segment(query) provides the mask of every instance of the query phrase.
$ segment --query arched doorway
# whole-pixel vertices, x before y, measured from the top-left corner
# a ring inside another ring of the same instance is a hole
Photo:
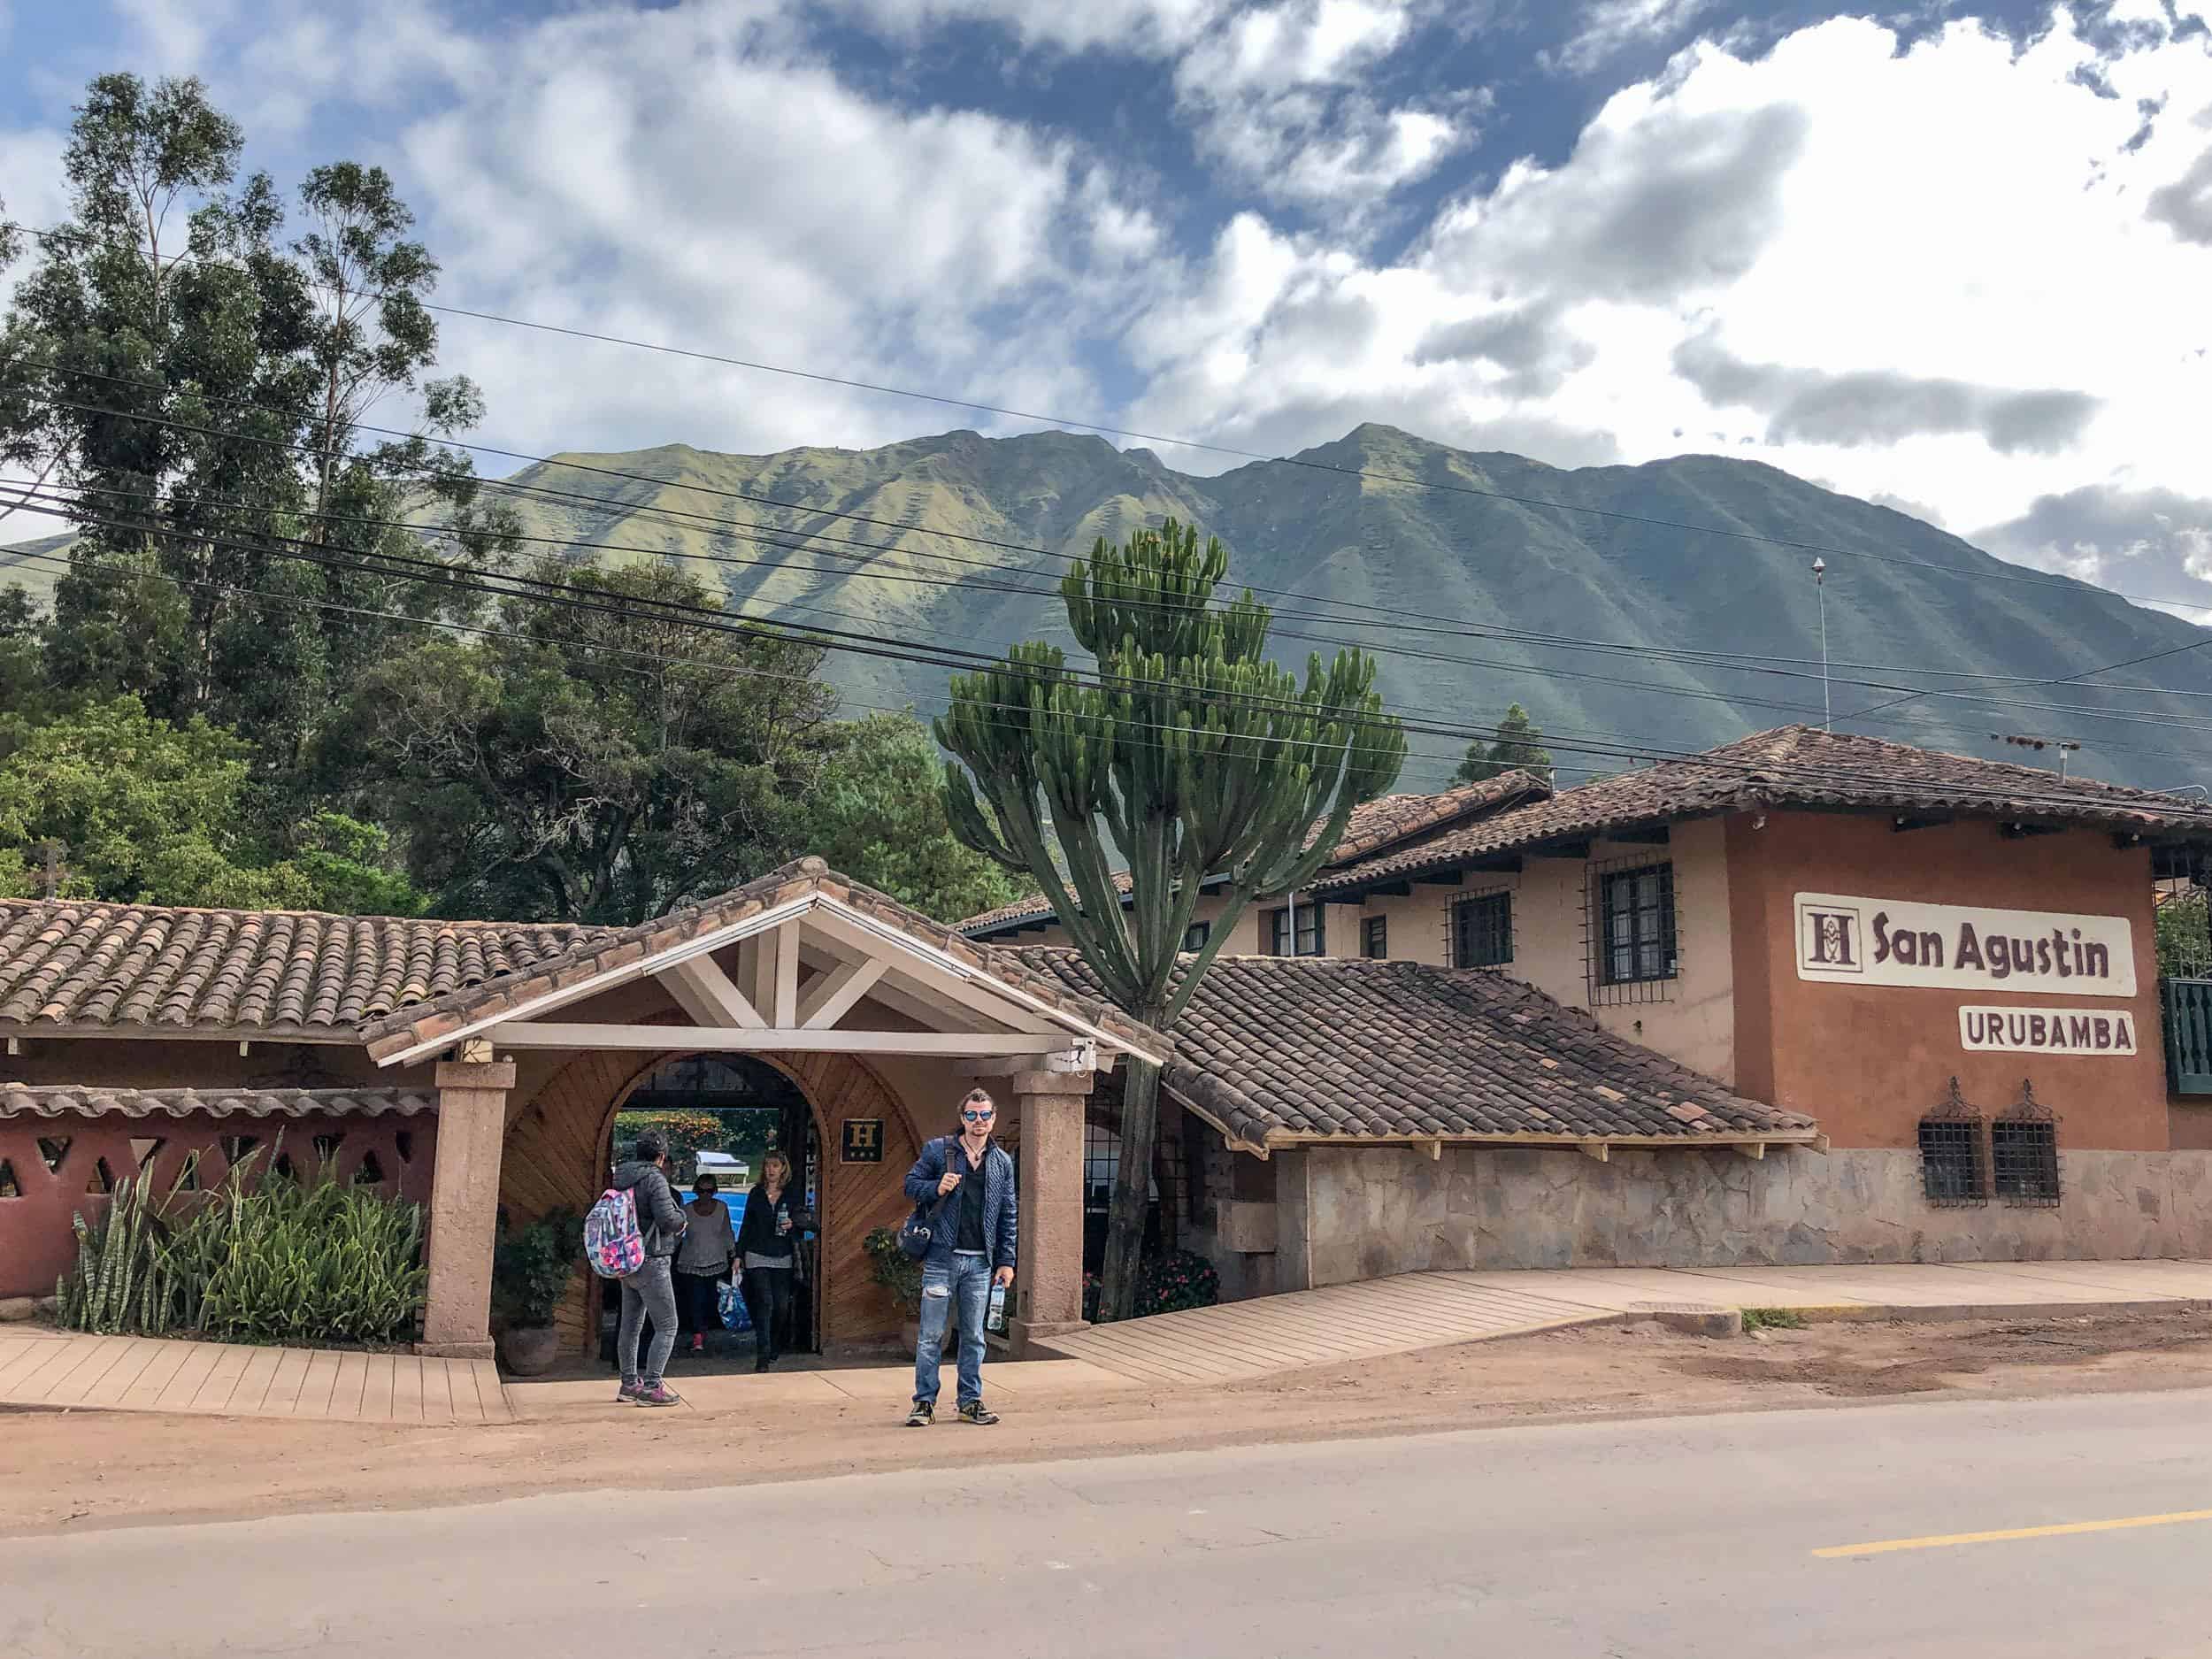
[[[560,1206],[583,1212],[603,1189],[612,1159],[615,1118],[649,1082],[685,1060],[741,1058],[782,1079],[804,1103],[815,1127],[818,1210],[823,1224],[817,1256],[818,1341],[827,1350],[896,1341],[902,1317],[896,1304],[874,1280],[863,1241],[872,1228],[896,1225],[908,1209],[902,1183],[920,1147],[906,1099],[869,1064],[852,1055],[835,1052],[687,1055],[597,1051],[575,1055],[510,1116],[503,1154],[500,1204],[511,1225],[526,1225]],[[595,1352],[598,1345],[591,1291],[599,1282],[582,1271],[557,1321],[569,1352]],[[841,1155],[849,1120],[876,1125],[877,1156],[867,1161],[847,1161]],[[713,1083],[720,1074],[707,1071],[700,1079]]]
[[[786,1352],[819,1352],[822,1330],[820,1243],[831,1222],[822,1211],[822,1135],[818,1114],[802,1087],[780,1068],[750,1054],[690,1054],[665,1061],[635,1084],[613,1114],[611,1164],[623,1156],[626,1122],[643,1128],[642,1117],[657,1116],[665,1127],[687,1128],[687,1118],[719,1121],[722,1144],[713,1149],[736,1157],[734,1219],[742,1219],[744,1189],[758,1178],[766,1153],[779,1152],[789,1162],[806,1208],[818,1213],[822,1230],[801,1240],[797,1257],[803,1293],[795,1297]],[[679,1200],[690,1198],[696,1161],[691,1154],[694,1135],[672,1135],[672,1143],[686,1148],[678,1160]],[[726,1188],[733,1177],[717,1177]]]

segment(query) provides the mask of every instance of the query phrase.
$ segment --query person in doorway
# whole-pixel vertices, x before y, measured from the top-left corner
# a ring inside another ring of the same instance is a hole
[[[719,1322],[717,1281],[731,1277],[737,1248],[728,1208],[718,1198],[718,1184],[713,1174],[701,1174],[694,1181],[694,1202],[687,1208],[687,1229],[673,1263],[680,1333],[690,1336],[690,1352],[704,1354],[706,1332]]]
[[[992,1097],[979,1087],[960,1102],[961,1133],[930,1141],[905,1179],[905,1194],[918,1204],[931,1206],[933,1239],[925,1259],[914,1399],[907,1426],[931,1425],[940,1386],[940,1359],[947,1323],[956,1298],[959,1330],[957,1370],[958,1416],[962,1422],[986,1426],[999,1420],[982,1402],[981,1369],[986,1348],[985,1326],[990,1288],[1011,1285],[1016,1257],[1017,1210],[1012,1158],[992,1140],[997,1113]]]
[[[663,1133],[649,1129],[639,1136],[631,1159],[617,1166],[611,1179],[613,1190],[632,1192],[646,1255],[639,1270],[619,1279],[621,1307],[617,1356],[624,1372],[618,1399],[646,1406],[674,1406],[680,1399],[664,1386],[664,1370],[676,1340],[677,1321],[671,1261],[681,1244],[687,1223],[667,1179],[668,1146]],[[654,1333],[647,1354],[641,1357],[637,1349],[641,1325],[649,1314]]]
[[[791,1166],[784,1154],[770,1151],[763,1161],[763,1180],[749,1192],[736,1243],[742,1263],[744,1295],[754,1325],[757,1372],[770,1370],[780,1356],[779,1340],[792,1303],[796,1242],[810,1220],[790,1189]]]

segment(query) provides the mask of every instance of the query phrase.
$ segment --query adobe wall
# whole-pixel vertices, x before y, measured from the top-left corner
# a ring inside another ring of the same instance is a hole
[[[1258,920],[1265,910],[1279,907],[1279,901],[1255,900],[1246,907],[1229,939],[1222,945],[1221,955],[1263,955]],[[1040,929],[980,941],[987,946],[1072,946],[1064,927],[1055,921]],[[1334,931],[1341,918],[1353,914],[1348,908],[1332,907],[1327,921],[1329,955],[1356,955],[1356,928],[1353,924],[1349,949],[1339,949]],[[1216,923],[1226,904],[1218,894],[1202,895],[1194,913],[1194,922]],[[1300,900],[1302,910],[1309,901],[1302,894]]]
[[[2063,1199],[2059,1208],[1936,1209],[1924,1199],[1917,1154],[1872,1148],[1817,1152],[1776,1149],[1757,1162],[1723,1150],[1615,1150],[1602,1165],[1570,1148],[1448,1148],[1440,1161],[1411,1148],[1312,1147],[1297,1153],[1296,1201],[1279,1205],[1279,1276],[1320,1286],[1415,1270],[1657,1267],[2205,1256],[2212,1254],[2212,1152],[2066,1151],[2062,1154]]]
[[[1942,1100],[1953,1075],[1968,1100],[1993,1117],[2016,1100],[2028,1079],[2038,1100],[2058,1114],[2061,1153],[2088,1148],[2158,1152],[2170,1145],[2147,850],[2116,848],[2108,834],[2086,829],[2008,841],[1987,820],[1898,831],[1883,817],[1774,812],[1764,822],[1738,814],[1725,824],[1739,1002],[1738,1085],[1742,1093],[1815,1118],[1835,1147],[1915,1148],[1918,1119]],[[2131,925],[2136,992],[2126,997],[2070,995],[2062,990],[1904,987],[1805,979],[1798,974],[1795,897],[1804,892],[1890,901],[2124,918]],[[2137,1037],[2134,1056],[1968,1051],[1961,1039],[1960,1010],[1966,1004],[2129,1015]]]

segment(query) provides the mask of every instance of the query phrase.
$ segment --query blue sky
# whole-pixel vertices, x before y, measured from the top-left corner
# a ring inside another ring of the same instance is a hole
[[[199,74],[248,130],[250,159],[288,186],[314,162],[346,155],[390,166],[445,268],[440,297],[465,305],[1271,453],[1329,441],[1365,419],[1571,466],[1709,450],[1748,456],[1930,518],[2011,557],[2177,600],[2212,599],[2212,496],[2199,436],[2212,387],[2212,0],[1746,4],[1723,0],[745,0],[521,5],[488,0],[0,0],[0,199],[31,223],[64,215],[58,160],[73,98],[101,70]],[[1021,423],[453,319],[444,357],[486,387],[488,441],[525,450],[865,445],[958,425],[1012,431]],[[1224,457],[1159,446],[1170,464],[1212,472]]]

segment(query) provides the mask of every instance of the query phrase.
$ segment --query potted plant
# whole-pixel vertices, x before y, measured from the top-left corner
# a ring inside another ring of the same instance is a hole
[[[492,1289],[493,1311],[501,1326],[497,1340],[502,1361],[514,1376],[540,1376],[551,1370],[558,1356],[558,1334],[553,1324],[555,1313],[568,1294],[582,1250],[583,1221],[572,1210],[561,1209],[502,1239],[495,1250]]]
[[[895,1230],[879,1227],[867,1235],[863,1245],[871,1261],[873,1281],[887,1289],[902,1313],[902,1338],[904,1348],[911,1352],[918,1348],[922,1274],[921,1263],[905,1256]],[[953,1328],[948,1321],[948,1338]]]

